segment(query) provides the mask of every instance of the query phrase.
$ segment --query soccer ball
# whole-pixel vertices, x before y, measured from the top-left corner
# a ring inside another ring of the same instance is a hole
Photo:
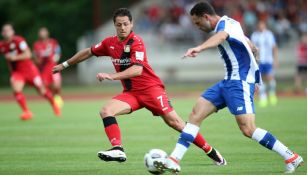
[[[147,153],[145,154],[144,159],[144,163],[146,168],[150,173],[155,174],[162,174],[165,172],[163,171],[159,171],[159,170],[155,168],[154,163],[155,160],[158,159],[166,159],[167,157],[167,153],[164,151],[160,149],[152,149]]]

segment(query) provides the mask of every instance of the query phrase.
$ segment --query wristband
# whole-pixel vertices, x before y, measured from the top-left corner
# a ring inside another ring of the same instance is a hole
[[[67,61],[66,61],[62,63],[63,67],[65,68],[69,67],[69,65]]]

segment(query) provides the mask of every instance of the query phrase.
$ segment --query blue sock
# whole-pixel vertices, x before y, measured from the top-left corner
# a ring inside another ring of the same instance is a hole
[[[185,127],[180,135],[180,136],[177,143],[175,148],[171,154],[170,157],[174,158],[178,160],[181,160],[188,149],[191,143],[193,143],[194,140],[199,130],[199,127],[195,125],[188,123],[187,123]]]
[[[261,129],[262,128],[257,128],[254,132],[252,136],[252,139],[256,140],[258,143],[265,147],[278,153],[279,154],[286,160],[290,158],[294,155],[292,151],[288,149],[285,145],[278,140],[270,133],[265,130]]]

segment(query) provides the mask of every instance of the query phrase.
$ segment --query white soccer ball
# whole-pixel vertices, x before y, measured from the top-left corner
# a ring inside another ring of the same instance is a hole
[[[145,154],[144,159],[144,163],[146,168],[150,173],[155,174],[162,174],[165,172],[163,171],[159,171],[159,170],[155,168],[154,163],[155,160],[160,159],[166,159],[168,157],[166,152],[160,149],[152,149],[147,153]]]

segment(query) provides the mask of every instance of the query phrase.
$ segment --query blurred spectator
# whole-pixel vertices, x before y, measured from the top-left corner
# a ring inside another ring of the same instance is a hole
[[[297,73],[295,76],[295,91],[298,93],[302,91],[303,82],[304,80],[307,85],[307,33],[304,33],[301,38],[301,40],[297,47]],[[305,93],[307,93],[307,88],[305,88]]]
[[[288,20],[288,19],[285,18],[284,13],[280,12],[277,17],[276,24],[275,22],[274,29],[276,33],[278,45],[281,47],[283,44],[289,40],[290,34],[289,32],[291,28],[290,23]]]
[[[260,86],[259,93],[259,106],[262,107],[266,107],[268,103],[268,98],[269,96],[269,101],[272,105],[276,105],[277,103],[276,89],[275,70],[278,66],[278,49],[276,43],[275,38],[273,34],[270,30],[268,30],[265,22],[263,21],[259,21],[257,26],[257,30],[251,35],[251,40],[259,49],[259,56],[260,60],[259,69],[261,73],[261,75],[264,81],[263,82]]]

